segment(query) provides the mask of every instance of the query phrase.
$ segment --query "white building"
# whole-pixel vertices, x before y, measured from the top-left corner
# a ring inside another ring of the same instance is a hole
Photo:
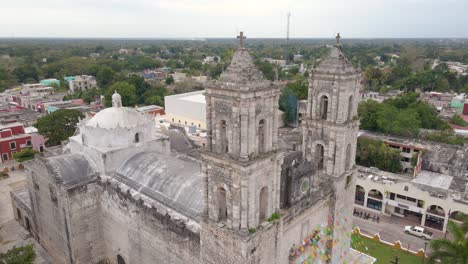
[[[93,76],[85,75],[81,75],[79,76],[75,76],[74,80],[69,81],[69,88],[71,93],[75,93],[77,91],[82,91],[97,88],[97,82],[95,77]]]
[[[195,126],[201,129],[206,130],[206,103],[204,94],[204,90],[201,91],[199,91],[181,94],[166,96],[165,99],[166,120],[173,123],[190,126]]]
[[[215,63],[219,62],[221,60],[219,56],[208,56],[203,60],[202,64],[206,64]]]

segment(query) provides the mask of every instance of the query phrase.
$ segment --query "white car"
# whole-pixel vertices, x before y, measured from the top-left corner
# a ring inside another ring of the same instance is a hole
[[[431,240],[433,237],[433,233],[430,232],[425,229],[425,228],[417,226],[405,226],[404,228],[404,232],[408,234],[412,234],[413,235],[421,238],[424,240]]]

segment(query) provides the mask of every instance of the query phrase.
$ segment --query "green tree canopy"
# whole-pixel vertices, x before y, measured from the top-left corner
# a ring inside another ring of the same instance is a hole
[[[35,122],[33,126],[37,128],[40,134],[44,136],[47,139],[46,144],[48,146],[52,146],[59,145],[62,141],[66,140],[75,133],[77,124],[79,118],[83,118],[84,116],[81,112],[77,110],[63,109],[59,109],[59,110],[40,118]]]
[[[445,238],[435,239],[430,242],[430,247],[432,248],[432,252],[429,255],[428,263],[433,264],[439,263],[462,264],[468,264],[468,219],[465,214],[462,218],[464,222],[460,225],[453,221],[449,220],[447,229],[450,234],[452,238],[450,239]]]
[[[103,88],[107,87],[112,84],[115,74],[114,70],[111,67],[107,66],[101,66],[98,70],[97,72],[96,79],[99,86],[99,87]]]
[[[35,252],[32,244],[28,244],[28,245],[20,247],[14,247],[6,252],[7,253],[0,253],[0,263],[11,264],[32,264],[36,257],[36,253]]]
[[[117,82],[112,85],[106,90],[105,97],[105,105],[108,107],[112,105],[112,96],[116,90],[121,96],[122,100],[122,105],[125,106],[135,106],[137,102],[136,99],[137,99],[136,94],[136,90],[135,86],[125,81],[120,81],[122,82]]]
[[[376,167],[382,170],[391,172],[395,173],[401,171],[400,155],[399,151],[388,146],[384,144],[384,142],[367,138],[359,138],[357,144],[356,159],[356,163],[359,165],[369,167]]]

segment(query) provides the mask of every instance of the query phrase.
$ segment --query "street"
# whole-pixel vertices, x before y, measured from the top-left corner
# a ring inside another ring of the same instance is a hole
[[[413,251],[417,251],[420,249],[424,249],[426,241],[421,238],[411,235],[404,233],[404,226],[409,225],[415,225],[414,222],[409,221],[395,216],[390,217],[386,216],[380,216],[380,223],[374,222],[370,219],[365,219],[358,217],[354,216],[353,221],[355,226],[359,227],[362,233],[372,236],[379,233],[381,239],[387,242],[394,243],[399,240],[402,244],[402,248],[408,248]],[[443,232],[431,229],[427,229],[434,234],[434,238],[439,238],[444,236]],[[429,246],[427,246],[427,252],[431,252]],[[366,211],[372,215],[377,215],[369,211]],[[365,210],[359,209],[361,211]]]

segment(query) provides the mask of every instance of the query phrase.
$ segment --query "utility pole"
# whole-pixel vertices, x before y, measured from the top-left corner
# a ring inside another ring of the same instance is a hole
[[[289,51],[290,33],[290,20],[291,14],[289,11],[287,14],[287,28],[286,45],[285,56],[286,64],[288,64],[289,56]]]

